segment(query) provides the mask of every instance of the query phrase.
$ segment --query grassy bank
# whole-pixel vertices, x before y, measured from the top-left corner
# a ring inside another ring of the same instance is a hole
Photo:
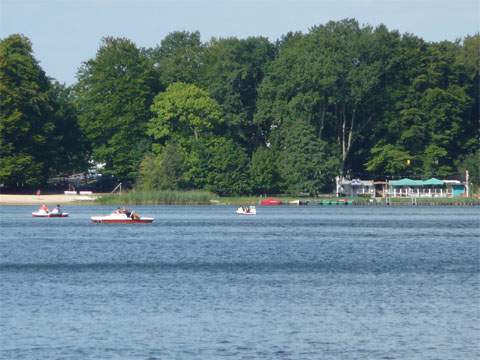
[[[132,190],[119,194],[113,194],[103,195],[96,200],[96,204],[107,205],[131,205],[135,204],[140,205],[142,204],[147,205],[199,205],[210,204],[233,205],[258,205],[262,197],[256,196],[229,196],[221,197],[211,192],[198,190],[199,191],[150,191]],[[274,196],[285,203],[296,198],[288,196]]]
[[[134,190],[120,194],[114,194],[104,195],[96,200],[96,204],[109,205],[131,205],[138,204],[153,205],[157,204],[172,205],[195,205],[212,204],[235,205],[258,205],[262,197],[256,196],[240,196],[220,197],[213,193],[206,191],[147,191]],[[480,205],[480,200],[477,198],[419,198],[415,199],[409,198],[391,198],[387,200],[381,198],[373,199],[365,197],[357,197],[348,199],[350,204],[362,206],[373,205],[373,206],[400,205],[437,206],[460,205],[458,206]],[[326,196],[326,197],[302,199],[309,202],[310,205],[321,205],[327,201],[337,202],[339,198]],[[292,200],[299,199],[291,196],[274,196],[286,204]]]
[[[106,205],[124,205],[139,204],[152,205],[156,204],[177,205],[190,205],[209,204],[218,200],[218,196],[208,191],[145,191],[134,190],[118,194],[111,194],[102,196],[95,201],[99,204]]]

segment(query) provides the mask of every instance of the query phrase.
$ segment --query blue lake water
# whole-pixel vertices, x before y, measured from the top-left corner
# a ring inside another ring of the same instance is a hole
[[[30,218],[35,207],[3,206],[0,210],[0,359],[391,359],[471,359],[480,358],[480,207],[260,207],[256,217],[237,217],[232,206],[167,206],[135,207],[140,214],[157,218],[152,225],[103,225],[89,223],[89,216],[110,212],[110,207],[88,206],[64,206],[72,217],[64,219]]]

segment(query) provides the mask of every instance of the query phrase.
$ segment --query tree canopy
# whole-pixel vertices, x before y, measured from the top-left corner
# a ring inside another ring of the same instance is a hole
[[[88,155],[81,131],[78,126],[76,110],[67,88],[50,81],[34,56],[30,40],[22,35],[12,35],[0,41],[0,183],[9,189],[30,188],[45,183],[50,176],[67,171],[84,169]]]
[[[274,43],[263,37],[202,39],[199,32],[174,31],[152,48],[139,48],[130,39],[109,37],[103,38],[95,56],[83,63],[78,72],[78,81],[71,89],[48,78],[33,55],[31,42],[24,35],[12,35],[0,41],[0,183],[12,188],[26,188],[45,183],[50,176],[85,170],[88,164],[104,164],[103,174],[119,181],[126,181],[150,189],[209,189],[220,194],[269,193],[315,194],[332,191],[335,175],[372,179],[430,177],[462,179],[466,169],[470,171],[472,181],[478,184],[480,139],[479,112],[480,34],[472,34],[459,41],[427,42],[412,34],[401,34],[384,26],[361,25],[353,18],[313,26],[308,32],[290,32]]]
[[[95,162],[105,164],[104,173],[125,180],[132,180],[136,178],[139,164],[144,154],[150,148],[150,140],[147,134],[147,123],[151,116],[150,107],[153,98],[158,90],[158,79],[155,78],[153,69],[145,54],[129,39],[108,37],[103,39],[95,58],[84,63],[78,73],[78,82],[75,86],[75,93],[78,106],[78,112],[79,122],[88,139],[92,146],[92,157]]]
[[[212,99],[211,99],[206,91],[192,84],[178,83],[172,83],[166,90],[155,97],[152,107],[152,111],[154,115],[149,124],[149,134],[156,140],[163,141],[174,138],[181,141],[189,139],[193,137],[196,140],[215,129],[222,121],[222,114],[219,105]]]

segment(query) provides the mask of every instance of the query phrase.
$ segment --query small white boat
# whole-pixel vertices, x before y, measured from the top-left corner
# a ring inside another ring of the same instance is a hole
[[[241,206],[243,207],[239,207],[236,211],[237,214],[242,215],[256,215],[256,207],[254,206]]]
[[[152,223],[154,220],[154,218],[148,217],[142,217],[134,212],[120,213],[116,212],[109,215],[104,215],[94,216],[90,218],[93,223],[104,223],[108,224],[121,223],[125,224],[128,223]]]
[[[32,217],[46,217],[50,218],[57,217],[55,218],[62,217],[68,217],[69,215],[69,213],[65,212],[47,212],[42,210],[38,210],[40,211],[32,212]]]

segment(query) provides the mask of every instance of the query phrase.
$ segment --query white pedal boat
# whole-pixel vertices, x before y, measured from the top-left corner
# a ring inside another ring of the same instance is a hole
[[[121,213],[113,213],[109,215],[104,215],[94,216],[90,218],[93,223],[103,223],[110,224],[121,223],[125,224],[130,223],[152,223],[154,220],[154,218],[148,217],[131,216],[127,216],[127,214]],[[135,215],[135,213],[132,214]]]
[[[236,211],[237,214],[242,215],[256,215],[256,207],[254,206],[241,206],[243,207],[239,207]]]
[[[69,215],[69,213],[65,212],[56,212],[58,213],[41,211],[35,211],[37,212],[32,212],[32,217],[44,217],[53,218],[53,217],[57,218],[64,217],[68,217]]]

